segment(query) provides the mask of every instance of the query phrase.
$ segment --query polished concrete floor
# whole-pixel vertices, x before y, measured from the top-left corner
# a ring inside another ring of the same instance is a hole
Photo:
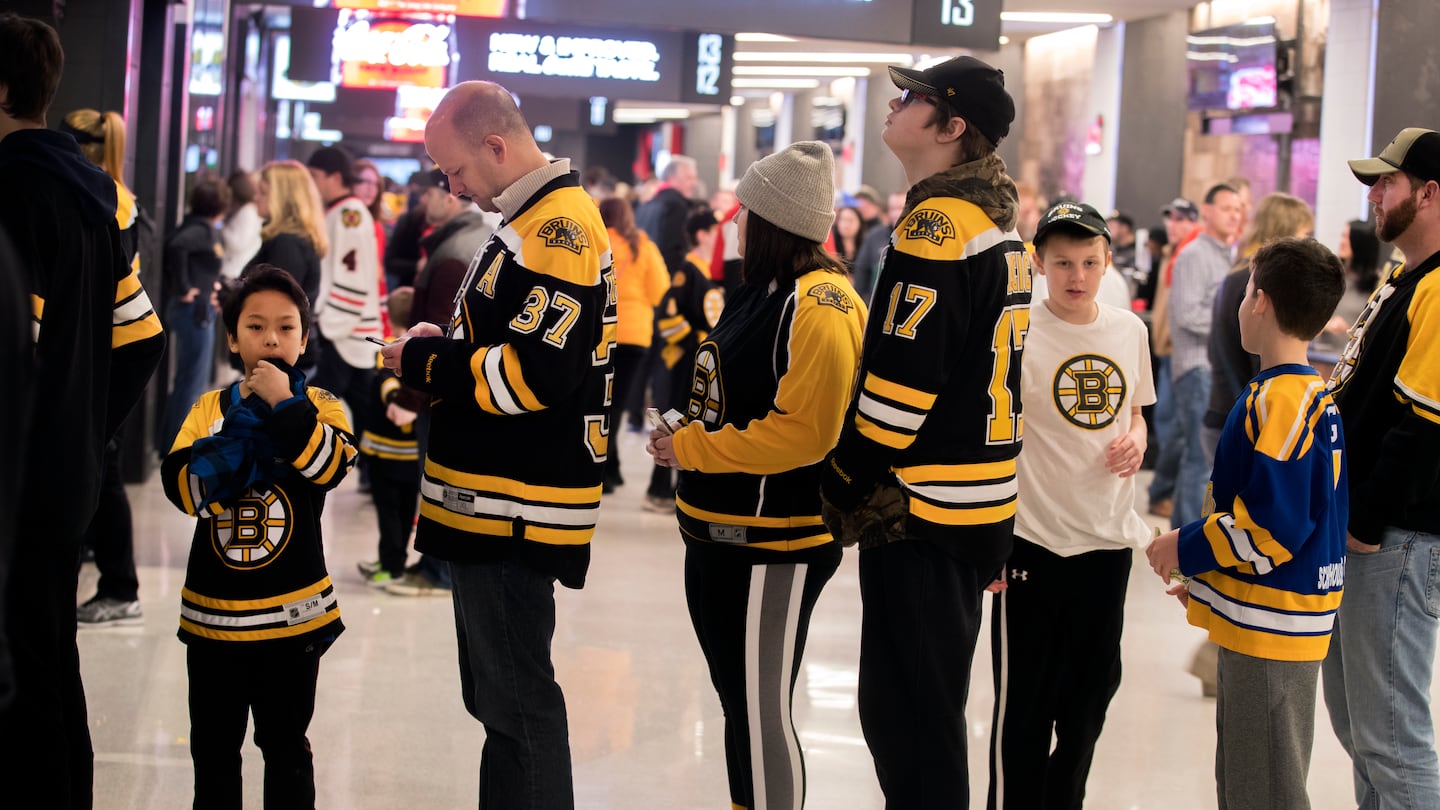
[[[579,592],[559,589],[554,659],[568,702],[578,808],[728,809],[720,711],[690,626],[683,595],[682,549],[672,517],[640,510],[648,467],[641,437],[627,433],[620,442],[627,484],[604,501],[587,588]],[[348,629],[322,661],[317,709],[309,734],[316,756],[318,807],[330,810],[461,808],[476,806],[481,727],[466,714],[460,700],[450,600],[391,596],[363,586],[354,563],[375,557],[374,512],[351,478],[331,496],[325,517],[327,555]],[[131,489],[144,626],[83,629],[79,637],[95,752],[95,802],[98,810],[189,808],[191,795],[184,647],[176,638],[178,599],[193,523],[165,500],[156,476]],[[1124,680],[1110,710],[1089,783],[1087,806],[1104,810],[1213,808],[1214,701],[1202,698],[1197,681],[1184,671],[1202,634],[1185,624],[1182,611],[1142,562],[1132,568],[1124,642]],[[795,721],[806,753],[809,808],[882,808],[883,802],[859,727],[855,698],[860,606],[855,554],[849,553],[815,610],[795,704]],[[1309,783],[1316,810],[1352,807],[1348,761],[1317,706],[1317,736]],[[982,808],[992,701],[988,634],[981,633],[969,703],[972,789]],[[262,757],[246,742],[245,807],[260,808]],[[80,599],[94,586],[94,567],[86,565]]]

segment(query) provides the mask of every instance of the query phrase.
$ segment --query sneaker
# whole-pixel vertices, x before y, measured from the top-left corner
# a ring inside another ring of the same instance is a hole
[[[385,592],[399,596],[450,596],[450,589],[441,587],[419,571],[407,571],[402,577],[395,579],[384,585]]]
[[[383,588],[390,583],[397,581],[390,572],[382,569],[374,572],[369,576],[365,578],[366,585],[375,588]]]
[[[357,563],[357,568],[362,578],[369,579],[379,572],[383,570],[381,563],[377,560],[372,561],[362,561]]]
[[[672,497],[662,497],[649,494],[646,494],[641,504],[642,511],[657,513],[673,514],[675,510],[675,499]]]
[[[140,601],[126,601],[96,596],[77,608],[77,620],[82,625],[130,625],[139,624],[143,621]]]

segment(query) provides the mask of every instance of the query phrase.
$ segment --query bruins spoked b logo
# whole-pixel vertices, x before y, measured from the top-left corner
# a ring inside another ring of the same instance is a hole
[[[252,488],[230,508],[214,519],[212,540],[216,552],[229,567],[244,569],[260,568],[272,562],[284,549],[292,532],[287,519],[291,512],[291,504],[281,491]]]
[[[1072,424],[1087,430],[1101,430],[1113,422],[1126,397],[1127,383],[1117,364],[1102,356],[1087,354],[1072,357],[1058,369],[1053,382],[1053,394],[1056,407]]]

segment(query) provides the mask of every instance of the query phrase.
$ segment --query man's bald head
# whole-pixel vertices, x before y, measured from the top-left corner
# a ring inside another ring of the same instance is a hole
[[[525,175],[546,165],[548,161],[533,139],[529,127],[509,91],[492,82],[472,81],[460,84],[451,89],[437,106],[426,126],[425,137],[427,152],[448,178],[453,194],[476,202],[483,210],[496,211],[493,198]]]
[[[447,92],[432,114],[428,126],[450,126],[466,145],[475,148],[482,148],[487,135],[498,135],[515,145],[518,139],[531,139],[529,127],[509,91],[500,85],[484,81],[469,81],[457,85]]]

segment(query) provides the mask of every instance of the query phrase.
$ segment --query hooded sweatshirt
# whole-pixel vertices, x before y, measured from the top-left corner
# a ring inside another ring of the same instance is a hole
[[[44,527],[38,535],[77,544],[97,504],[104,447],[134,405],[158,363],[164,342],[160,323],[127,258],[116,223],[117,190],[113,179],[83,156],[71,135],[42,129],[24,129],[0,139],[0,188],[25,190],[0,196],[0,226],[9,236],[31,299],[31,333],[35,342],[36,392],[43,400],[34,410],[30,434],[45,440],[32,443],[23,462],[26,482],[20,517],[21,529]]]
[[[852,509],[879,481],[897,482],[909,496],[908,536],[954,542],[952,554],[977,563],[998,562],[1008,556],[1016,505],[1015,461],[1020,449],[1022,423],[1020,393],[1021,352],[1029,321],[1031,274],[1029,257],[1016,230],[1018,195],[1001,159],[993,155],[949,169],[918,182],[908,193],[905,212],[894,232],[879,275],[867,328],[856,395],[824,479],[824,496],[840,509]]]

